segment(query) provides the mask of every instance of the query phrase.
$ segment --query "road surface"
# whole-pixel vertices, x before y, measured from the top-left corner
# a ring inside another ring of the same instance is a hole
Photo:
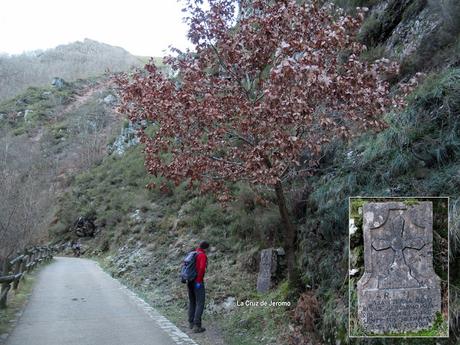
[[[193,345],[197,344],[156,311],[141,300],[132,292],[107,274],[93,261],[87,259],[75,258],[56,257],[53,262],[42,268],[38,275],[31,297],[15,328],[6,341],[6,345]]]

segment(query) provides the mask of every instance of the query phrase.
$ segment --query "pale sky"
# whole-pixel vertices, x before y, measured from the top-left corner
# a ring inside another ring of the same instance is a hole
[[[163,50],[167,49],[169,45],[182,49],[191,46],[186,37],[187,27],[182,21],[183,13],[181,12],[182,4],[174,0],[0,0],[0,52],[15,54],[38,49],[45,49],[87,38],[124,48],[133,54],[147,56],[164,56]]]

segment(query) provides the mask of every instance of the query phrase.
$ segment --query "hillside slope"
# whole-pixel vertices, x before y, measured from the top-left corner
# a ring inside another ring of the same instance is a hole
[[[139,67],[143,64],[139,59],[120,47],[116,47],[88,39],[79,41],[43,51],[38,51],[10,56],[0,55],[0,102],[23,91],[30,86],[40,86],[49,85],[55,76],[69,81],[102,75],[108,70],[115,72],[125,71],[132,67]]]
[[[258,300],[264,297],[255,291],[258,253],[264,247],[277,244],[267,240],[266,234],[271,231],[275,232],[280,225],[275,208],[256,205],[255,195],[243,186],[237,187],[238,201],[226,208],[222,208],[212,198],[199,195],[183,186],[172,188],[169,193],[145,189],[146,184],[153,181],[145,171],[140,146],[129,149],[122,157],[115,154],[105,158],[101,165],[77,177],[68,193],[61,198],[59,211],[56,216],[58,222],[50,230],[58,241],[78,239],[72,222],[79,217],[93,219],[97,229],[96,237],[81,239],[85,254],[99,258],[103,266],[116,277],[135,289],[151,304],[159,308],[187,332],[185,316],[186,288],[178,279],[178,272],[183,256],[202,239],[208,240],[211,244],[206,282],[208,298],[206,324],[211,331],[197,338],[208,344],[220,344],[222,340],[219,335],[224,333],[225,344],[254,344],[275,342],[282,326],[287,333],[287,323],[284,314],[287,308],[244,310],[235,306],[236,300]],[[286,283],[282,284],[268,297],[281,301],[289,299]]]
[[[458,154],[458,117],[453,116],[460,110],[460,70],[451,68],[439,76],[432,76],[413,97],[407,110],[395,118],[389,118],[390,128],[376,137],[364,137],[347,148],[332,147],[330,159],[322,163],[328,174],[310,178],[313,192],[308,197],[305,220],[299,219],[301,229],[299,251],[303,266],[303,281],[307,289],[298,303],[280,273],[277,288],[268,296],[260,295],[255,291],[259,251],[264,248],[280,246],[281,240],[272,234],[279,233],[280,222],[274,202],[260,206],[256,195],[244,185],[235,186],[236,201],[223,208],[210,197],[201,196],[183,186],[175,187],[171,185],[168,193],[145,189],[146,183],[157,181],[145,172],[140,146],[130,148],[125,154],[106,157],[101,165],[79,176],[74,180],[68,193],[62,197],[56,223],[51,229],[57,241],[77,239],[73,223],[79,216],[93,219],[97,227],[95,238],[82,238],[86,255],[96,256],[107,270],[143,295],[148,302],[157,307],[186,330],[186,291],[177,278],[181,260],[188,250],[201,239],[207,239],[212,245],[207,276],[208,300],[205,321],[213,332],[196,338],[205,343],[216,344],[216,338],[224,344],[287,344],[293,328],[318,345],[325,338],[325,343],[348,343],[348,287],[347,283],[348,261],[347,221],[348,195],[410,196],[415,195],[459,195],[460,185],[456,182],[460,162]],[[298,314],[313,315],[300,323],[288,318],[295,309],[286,307],[260,309],[237,307],[235,301],[262,300],[291,301]],[[460,285],[458,277],[458,257],[451,258],[451,328],[455,329],[460,306],[455,287]],[[411,147],[425,148],[434,162],[427,166],[412,154]],[[459,223],[458,201],[453,198],[452,221]],[[402,344],[434,344],[431,340],[417,342],[398,342]],[[427,117],[437,116],[428,122]]]
[[[98,163],[107,152],[106,145],[121,125],[121,118],[114,113],[115,100],[109,78],[96,78],[77,81],[73,83],[65,83],[61,86],[33,87],[11,99],[0,103],[0,174],[2,178],[0,185],[0,216],[3,220],[8,219],[7,227],[3,222],[1,250],[14,250],[24,245],[48,238],[46,230],[53,216],[53,211],[56,206],[56,196],[60,195],[70,184],[74,175],[88,169]]]
[[[418,72],[429,74],[409,100],[408,107],[402,112],[387,114],[388,128],[377,135],[365,135],[350,143],[335,141],[325,149],[319,173],[291,186],[289,203],[295,211],[299,228],[298,263],[303,270],[300,292],[287,285],[283,271],[278,272],[276,286],[266,297],[255,292],[260,249],[280,246],[280,221],[273,194],[265,193],[262,199],[245,184],[234,185],[232,192],[237,200],[224,206],[209,196],[201,196],[195,191],[170,184],[167,190],[146,190],[146,184],[160,182],[145,172],[141,146],[130,147],[123,155],[112,154],[104,158],[100,165],[76,177],[60,200],[55,221],[50,231],[56,242],[60,244],[78,237],[73,223],[79,216],[93,221],[96,227],[96,235],[82,240],[86,255],[97,257],[106,269],[142,294],[148,302],[159,308],[186,330],[185,308],[186,304],[185,287],[178,282],[177,276],[182,256],[202,238],[211,242],[209,270],[207,274],[208,296],[204,322],[210,326],[207,334],[195,336],[202,344],[229,344],[233,345],[266,344],[457,344],[460,333],[460,246],[459,223],[460,113],[459,26],[453,13],[460,14],[456,1],[446,1],[441,8],[435,2],[419,0],[353,0],[346,4],[371,6],[361,32],[361,39],[368,44],[368,51],[360,58],[370,60],[385,57],[399,60],[402,65],[401,79],[406,79]],[[348,196],[374,196],[451,195],[451,250],[450,339],[386,339],[371,341],[348,338]],[[236,301],[261,299],[292,302],[291,306],[268,308],[237,307]],[[435,53],[428,42],[436,42]]]

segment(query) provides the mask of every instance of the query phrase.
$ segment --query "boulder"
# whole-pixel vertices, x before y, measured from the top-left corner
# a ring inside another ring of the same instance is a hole
[[[94,237],[96,228],[94,224],[93,220],[83,216],[80,216],[76,221],[73,226],[75,234],[79,237]]]
[[[106,96],[103,100],[103,102],[107,105],[113,105],[116,101],[116,97],[114,95],[110,94]]]
[[[227,297],[222,304],[223,309],[227,311],[230,311],[236,308],[236,298],[231,296],[229,297]]]

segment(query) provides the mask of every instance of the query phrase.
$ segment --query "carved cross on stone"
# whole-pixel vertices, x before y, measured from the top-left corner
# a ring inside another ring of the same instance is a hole
[[[392,202],[374,203],[370,202],[363,205],[364,264],[365,268],[364,273],[358,282],[358,316],[363,327],[367,332],[380,333],[412,331],[429,328],[433,323],[437,313],[441,308],[440,279],[435,273],[433,267],[432,238],[432,202],[420,202],[415,205],[408,206],[401,202]]]
[[[405,220],[400,216],[396,216],[391,223],[391,232],[387,233],[385,237],[375,239],[372,244],[373,249],[377,251],[383,251],[391,248],[393,251],[393,260],[385,275],[380,275],[381,279],[379,279],[378,286],[380,288],[392,288],[415,287],[419,287],[423,284],[413,275],[417,275],[416,271],[411,269],[409,260],[405,256],[404,251],[407,249],[421,250],[425,246],[426,242],[424,238],[419,236],[414,237],[409,235],[404,230]]]

